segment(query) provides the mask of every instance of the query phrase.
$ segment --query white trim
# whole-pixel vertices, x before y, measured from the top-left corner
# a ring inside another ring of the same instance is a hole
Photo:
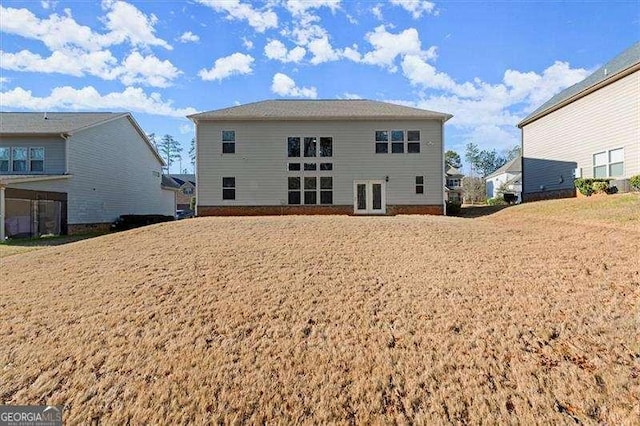
[[[55,180],[64,179],[68,179],[73,177],[73,175],[5,175],[0,177],[0,187],[10,185],[10,184],[43,181]]]
[[[354,180],[353,187],[353,202],[354,214],[374,215],[382,215],[386,214],[386,182],[383,180]],[[373,184],[381,184],[381,209],[373,209]],[[357,208],[358,204],[358,199],[357,186],[365,184],[365,191],[366,203],[364,211]]]
[[[617,178],[624,178],[625,154],[624,146],[620,147],[599,151],[592,153],[591,171],[594,179]],[[622,163],[623,169],[623,173],[618,176],[611,176],[611,164],[617,164]],[[611,151],[617,151],[622,149],[623,157],[623,161],[621,162],[611,162]],[[596,177],[595,171],[596,167],[602,167],[606,167],[606,175],[603,177]],[[597,165],[595,163],[595,156],[601,154],[605,154],[606,158],[605,163]]]
[[[5,232],[5,217],[6,213],[5,194],[5,187],[0,185],[0,242],[4,242],[6,237]]]

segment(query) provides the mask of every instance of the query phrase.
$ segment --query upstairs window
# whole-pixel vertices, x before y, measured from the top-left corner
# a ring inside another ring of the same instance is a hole
[[[375,152],[379,154],[382,153],[388,153],[389,151],[388,143],[389,139],[389,131],[375,131]]]
[[[288,170],[291,171],[299,171],[301,170],[301,166],[300,163],[288,163]]]
[[[332,157],[332,138],[330,137],[320,137],[320,157]]]
[[[231,130],[222,130],[222,152],[226,154],[231,154],[235,153],[235,142],[236,140],[235,131]]]
[[[316,157],[316,150],[317,138],[315,137],[305,137],[304,140],[304,157]]]
[[[300,149],[300,138],[298,137],[289,137],[288,140],[288,157],[300,157],[301,150]]]
[[[404,131],[400,130],[392,130],[391,132],[392,148],[392,153],[404,153]]]
[[[236,200],[236,186],[235,177],[222,177],[222,189],[223,193],[222,200]]]
[[[44,172],[44,148],[29,148],[30,170],[32,172]]]
[[[419,130],[408,130],[407,133],[407,153],[420,153],[420,149],[421,135]]]
[[[24,147],[13,147],[12,150],[12,170],[15,172],[27,172],[27,168],[28,148]]]
[[[424,194],[424,177],[422,176],[416,176],[415,179],[415,190],[416,194]]]
[[[9,170],[10,154],[10,148],[6,147],[0,147],[0,172],[8,172]]]

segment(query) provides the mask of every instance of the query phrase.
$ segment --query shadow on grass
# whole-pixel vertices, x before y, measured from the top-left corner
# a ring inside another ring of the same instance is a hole
[[[511,206],[507,205],[497,205],[493,206],[483,205],[478,206],[463,206],[460,211],[456,216],[464,218],[477,218],[491,215]]]
[[[19,247],[44,247],[61,245],[73,242],[105,235],[105,233],[86,233],[88,234],[66,235],[47,237],[23,238],[9,239],[4,242],[0,242],[0,246]]]

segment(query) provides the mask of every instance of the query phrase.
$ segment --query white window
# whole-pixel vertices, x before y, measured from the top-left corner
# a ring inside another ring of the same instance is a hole
[[[594,178],[619,177],[624,175],[624,149],[621,148],[600,152],[593,155],[593,174]]]
[[[8,172],[9,170],[10,156],[10,148],[6,147],[0,147],[0,173],[3,172]]]
[[[622,147],[618,149],[612,150],[609,151],[609,176],[614,177],[619,177],[624,175],[624,151]]]
[[[45,152],[44,148],[39,147],[39,148],[29,148],[30,172],[44,172],[44,164]]]
[[[234,130],[222,130],[222,152],[225,154],[235,154],[235,146],[236,136]]]
[[[12,147],[12,170],[15,172],[27,172],[27,168],[28,148],[24,147]]]

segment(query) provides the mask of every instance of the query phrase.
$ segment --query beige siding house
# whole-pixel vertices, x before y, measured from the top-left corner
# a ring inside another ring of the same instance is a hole
[[[575,196],[573,181],[576,177],[590,178],[597,177],[616,179],[618,188],[624,188],[626,179],[640,173],[640,43],[636,43],[585,79],[555,96],[518,124],[522,131],[523,175],[523,201],[545,198]]]
[[[452,115],[367,100],[270,100],[197,114],[190,116],[196,125],[196,195],[198,215],[300,214],[357,214],[444,213],[443,126]]]
[[[75,233],[97,228],[104,228],[121,214],[174,214],[176,188],[162,186],[161,173],[164,163],[130,113],[0,113],[0,183],[2,232],[7,236],[34,236],[48,234]]]

